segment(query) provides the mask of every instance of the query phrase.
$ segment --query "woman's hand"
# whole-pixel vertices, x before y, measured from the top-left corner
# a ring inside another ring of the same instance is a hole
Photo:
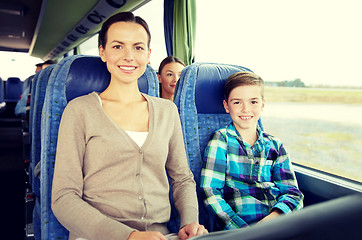
[[[208,233],[208,231],[204,226],[197,223],[192,223],[187,225],[186,225],[180,229],[178,235],[181,240],[184,240],[192,237],[195,236],[206,234]]]
[[[128,240],[167,240],[167,239],[164,235],[159,232],[145,231],[134,231],[129,235]]]

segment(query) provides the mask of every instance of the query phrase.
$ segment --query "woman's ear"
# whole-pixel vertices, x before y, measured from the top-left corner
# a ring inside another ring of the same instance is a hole
[[[159,82],[160,83],[162,83],[162,79],[159,73],[157,74]]]
[[[228,112],[229,114],[228,104],[224,99],[223,102],[224,108],[227,114]]]
[[[106,59],[103,46],[101,44],[99,47],[99,54],[101,58],[102,61],[105,62],[106,62]]]

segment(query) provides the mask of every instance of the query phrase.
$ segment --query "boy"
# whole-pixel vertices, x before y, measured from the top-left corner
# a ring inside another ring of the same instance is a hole
[[[262,131],[257,122],[264,108],[264,82],[258,75],[248,72],[239,72],[230,76],[225,83],[223,104],[226,112],[230,114],[232,121],[229,125],[216,131],[210,140],[205,150],[204,163],[201,175],[201,187],[204,197],[204,202],[209,212],[218,219],[225,230],[244,227],[260,221],[265,221],[303,207],[303,195],[299,190],[289,157],[280,140]]]

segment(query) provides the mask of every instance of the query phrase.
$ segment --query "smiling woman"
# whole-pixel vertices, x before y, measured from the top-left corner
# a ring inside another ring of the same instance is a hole
[[[198,213],[195,181],[188,165],[182,137],[182,131],[176,107],[172,102],[141,93],[138,88],[138,79],[144,74],[150,55],[149,45],[150,37],[147,22],[129,12],[122,12],[112,16],[104,23],[99,35],[99,46],[101,58],[106,64],[111,77],[109,86],[101,93],[93,93],[76,98],[67,105],[62,116],[59,132],[52,191],[52,208],[57,218],[69,231],[69,238],[106,239],[165,239],[164,235],[171,233],[166,226],[170,219],[169,180],[171,179],[176,208],[180,212],[182,228],[178,232],[179,236],[201,235],[208,231],[198,223]],[[73,212],[76,205],[77,211]]]

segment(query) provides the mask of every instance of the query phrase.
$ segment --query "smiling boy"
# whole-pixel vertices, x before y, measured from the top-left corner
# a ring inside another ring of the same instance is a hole
[[[299,189],[289,156],[280,140],[262,131],[257,122],[264,108],[264,82],[258,75],[248,72],[239,72],[230,76],[226,81],[224,89],[224,99],[223,104],[226,112],[230,114],[232,121],[229,125],[216,131],[210,140],[205,150],[203,168],[201,174],[201,187],[204,194],[204,202],[209,212],[216,217],[218,223],[224,229],[232,229],[244,227],[260,221],[265,221],[303,207],[303,195]]]

